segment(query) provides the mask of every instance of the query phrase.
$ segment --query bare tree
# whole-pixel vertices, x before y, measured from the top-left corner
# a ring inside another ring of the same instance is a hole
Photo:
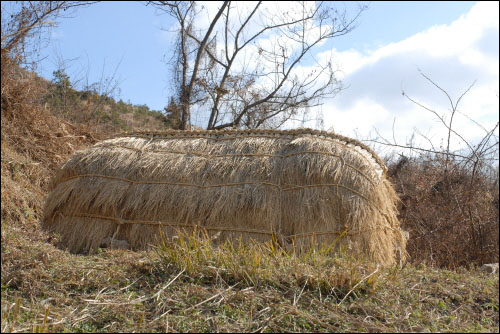
[[[53,21],[62,15],[62,13],[77,7],[89,5],[98,1],[17,1],[15,2],[2,2],[1,48],[2,53],[2,57],[7,56],[15,59],[20,64],[24,62],[29,55],[26,51],[27,46],[31,46],[32,52],[35,52],[38,44],[32,40],[41,39],[41,29],[57,24]],[[29,39],[34,42],[30,45],[25,42]]]
[[[177,37],[174,59],[178,103],[182,109],[181,129],[187,128],[192,111],[205,116],[207,129],[220,129],[230,127],[256,128],[261,127],[278,127],[308,107],[320,104],[323,97],[333,96],[343,88],[330,61],[315,60],[310,51],[330,39],[346,34],[352,30],[356,20],[366,7],[361,5],[351,20],[345,12],[340,13],[328,4],[319,2],[299,2],[286,10],[278,10],[277,4],[259,2],[241,5],[227,1],[222,2],[219,9],[206,28],[195,25],[206,15],[196,2],[166,1],[152,1],[153,5],[177,19]],[[314,65],[310,71],[302,66],[306,63]]]

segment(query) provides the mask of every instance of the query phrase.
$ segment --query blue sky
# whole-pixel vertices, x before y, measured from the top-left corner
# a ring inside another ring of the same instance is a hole
[[[412,104],[401,96],[402,89],[413,98],[435,108],[445,116],[448,100],[418,73],[419,68],[456,98],[476,79],[475,86],[463,101],[461,111],[465,116],[457,117],[456,124],[471,141],[484,135],[483,130],[467,119],[472,118],[490,129],[498,120],[498,2],[483,3],[459,1],[425,2],[391,2],[369,2],[369,8],[358,20],[356,29],[321,46],[315,55],[332,55],[343,73],[342,78],[348,88],[333,99],[325,100],[325,104],[315,111],[323,116],[324,124],[304,124],[310,127],[320,127],[354,137],[373,137],[375,129],[386,138],[396,137],[403,144],[416,130],[437,143],[445,136],[445,130],[433,115]],[[172,27],[173,21],[168,15],[159,15],[155,9],[140,2],[102,2],[79,10],[71,17],[60,19],[57,27],[51,30],[50,43],[43,49],[42,57],[47,57],[39,64],[38,73],[51,80],[53,70],[64,63],[68,74],[76,81],[88,76],[91,83],[98,81],[104,67],[104,76],[111,76],[117,67],[116,77],[119,81],[120,92],[115,97],[136,104],[145,104],[155,110],[162,110],[170,98],[170,69],[166,62],[172,48],[172,35],[161,30]],[[340,8],[353,6],[352,2],[339,2]],[[398,131],[393,135],[393,123]],[[212,1],[207,7],[216,8]],[[422,139],[423,146],[428,140]],[[455,145],[461,145],[458,139]]]
[[[358,20],[357,28],[347,35],[341,37],[333,42],[334,46],[339,50],[356,49],[372,49],[388,43],[399,41],[434,25],[451,23],[469,10],[477,2],[471,1],[375,1],[373,2],[364,2],[369,8]],[[346,5],[353,7],[353,4],[347,3]]]
[[[88,7],[79,9],[72,17],[61,19],[57,28],[53,29],[50,42],[44,53],[48,58],[41,63],[39,70],[41,75],[48,79],[52,78],[52,71],[59,66],[59,56],[67,60],[67,70],[70,77],[78,78],[90,67],[91,82],[99,80],[104,65],[107,76],[111,76],[118,65],[117,76],[120,80],[121,93],[119,97],[125,101],[129,100],[135,104],[147,104],[151,109],[160,110],[166,105],[171,94],[169,85],[170,79],[169,67],[165,62],[172,46],[166,34],[162,33],[161,29],[168,29],[173,22],[169,16],[160,14],[152,7],[138,2],[101,2]],[[474,2],[420,2],[387,2],[369,2],[369,8],[360,18],[356,29],[347,35],[339,37],[321,48],[323,50],[333,45],[339,51],[351,49],[366,50],[406,38],[433,25],[450,23],[465,13],[473,6]],[[347,3],[348,8],[353,6]]]

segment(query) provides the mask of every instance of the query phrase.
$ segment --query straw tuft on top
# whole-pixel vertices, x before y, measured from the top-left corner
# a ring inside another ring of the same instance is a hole
[[[299,250],[314,244],[330,243],[342,236],[339,243],[353,251],[365,253],[381,264],[389,265],[405,259],[405,241],[397,219],[395,204],[397,197],[386,175],[386,167],[379,157],[367,146],[355,140],[328,132],[305,129],[292,130],[252,130],[139,132],[125,134],[99,143],[90,148],[78,152],[62,166],[54,181],[54,187],[47,199],[44,212],[44,227],[61,235],[63,245],[73,252],[93,252],[106,240],[126,240],[132,249],[144,249],[155,242],[161,233],[172,238],[179,230],[202,229],[219,240],[242,238],[246,239],[269,240],[274,236],[285,245],[292,245]]]

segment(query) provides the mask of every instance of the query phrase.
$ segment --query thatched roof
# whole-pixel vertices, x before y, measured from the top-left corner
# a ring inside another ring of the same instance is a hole
[[[174,236],[178,229],[192,229],[194,225],[204,229],[211,235],[219,233],[218,240],[240,237],[267,240],[274,235],[284,243],[291,242],[299,249],[313,243],[333,242],[340,234],[346,235],[340,242],[354,250],[369,254],[378,262],[388,264],[395,263],[398,249],[404,259],[405,240],[401,232],[395,210],[396,195],[385,175],[386,168],[380,158],[367,146],[355,140],[327,132],[302,129],[289,131],[267,130],[191,131],[172,131],[125,134],[99,143],[90,148],[76,153],[61,169],[54,181],[54,188],[46,201],[44,226],[61,234],[64,245],[74,252],[92,252],[108,237],[125,240],[135,249],[147,248],[162,231],[168,236]]]

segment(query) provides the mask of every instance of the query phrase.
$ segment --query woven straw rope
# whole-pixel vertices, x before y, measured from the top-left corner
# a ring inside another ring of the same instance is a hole
[[[372,155],[375,160],[379,163],[381,167],[385,168],[385,164],[371,148],[357,140],[330,132],[323,131],[304,128],[305,129],[283,130],[261,129],[236,130],[193,130],[189,131],[181,130],[153,131],[142,131],[126,133],[114,136],[111,138],[122,137],[134,137],[132,136],[151,138],[159,138],[163,137],[168,138],[184,138],[188,137],[197,138],[207,138],[216,140],[235,139],[239,139],[246,136],[249,137],[265,137],[269,138],[286,137],[295,137],[301,135],[309,135],[327,140],[330,138],[360,147]],[[230,137],[236,133],[237,137]]]
[[[344,146],[349,149],[353,149],[349,145],[357,146],[369,153],[381,168],[385,174],[387,171],[385,164],[370,147],[354,139],[340,135],[323,131],[308,129],[284,130],[253,129],[251,130],[225,130],[221,131],[209,130],[192,131],[174,130],[159,132],[135,132],[118,135],[111,138],[128,137],[138,137],[151,139],[184,139],[189,138],[208,139],[218,141],[240,139],[245,137],[260,138],[268,138],[272,139],[302,136],[307,135],[336,143]],[[367,157],[361,156],[365,159]]]
[[[207,230],[225,231],[236,232],[248,233],[265,234],[271,235],[273,233],[270,232],[252,229],[232,228],[224,228],[189,224],[185,224],[173,223],[161,221],[151,221],[131,220],[123,219],[115,217],[107,216],[92,214],[83,214],[79,213],[71,214],[66,214],[59,212],[57,214],[68,217],[76,217],[97,219],[110,220],[114,222],[119,226],[126,224],[156,225],[160,226],[173,227],[186,227],[191,228],[196,227],[203,228]]]
[[[143,152],[162,153],[176,154],[191,155],[202,157],[206,159],[212,158],[231,157],[273,157],[280,158],[284,159],[290,157],[303,154],[315,154],[332,156],[340,159],[342,166],[346,166],[354,170],[368,181],[374,186],[377,186],[371,179],[360,170],[353,166],[345,162],[343,157],[334,153],[318,151],[307,151],[297,152],[285,155],[262,153],[223,154],[211,154],[196,152],[186,152],[170,150],[160,150],[144,149],[140,149],[118,144],[103,144],[98,147],[115,148],[120,148],[127,149],[143,153]]]
[[[271,186],[276,188],[280,191],[289,191],[299,189],[318,187],[331,186],[340,187],[352,192],[356,194],[367,201],[369,201],[364,195],[346,186],[339,184],[323,184],[301,185],[296,185],[286,188],[282,188],[280,184],[276,184],[265,182],[245,182],[231,183],[208,185],[199,185],[187,183],[178,183],[162,181],[137,181],[119,177],[96,174],[85,174],[81,175],[77,175],[63,179],[61,183],[74,179],[86,177],[91,177],[111,179],[127,182],[131,184],[161,184],[179,186],[188,186],[200,188],[209,188],[229,186],[250,185],[264,185]]]
[[[130,220],[114,217],[91,214],[79,214],[68,215],[70,214],[62,214],[66,216],[71,216],[92,218],[96,218],[114,221],[118,226],[118,230],[120,225],[125,224],[131,224],[154,225],[177,227],[193,227],[198,226],[210,230],[215,230],[222,231],[265,234],[269,235],[276,234],[276,232],[234,228],[227,228],[209,227],[187,224],[169,223],[158,221],[152,221]],[[186,186],[193,186],[202,188],[206,188],[224,186],[233,186],[251,184],[263,184],[272,186],[277,188],[280,193],[280,224],[281,222],[281,192],[304,188],[308,188],[318,186],[331,186],[342,187],[355,193],[364,199],[374,208],[380,211],[378,207],[374,206],[361,194],[345,186],[337,184],[320,184],[314,185],[298,186],[282,189],[280,185],[268,183],[253,183],[249,182],[218,185],[201,186],[199,185],[185,184],[162,182],[157,182],[155,183]],[[66,179],[66,180],[84,177],[99,177],[119,180],[137,184],[149,184],[149,182],[145,182],[135,181],[116,177],[88,174],[90,175],[81,175]],[[296,237],[303,237],[315,235],[332,234],[339,234],[343,232],[335,231],[327,231],[325,232],[312,232],[287,236],[287,238]],[[384,229],[397,230],[389,226],[381,226],[380,228]],[[356,235],[363,232],[351,232],[347,235]],[[373,228],[369,230],[379,229],[377,228]]]
[[[126,224],[130,224],[153,225],[169,227],[181,227],[196,228],[226,232],[231,232],[250,233],[270,235],[276,234],[276,232],[270,231],[263,231],[259,230],[225,227],[217,227],[188,224],[183,224],[160,221],[151,221],[129,220],[115,217],[92,214],[80,214],[82,213],[66,214],[58,211],[56,215],[67,217],[74,217],[96,219],[109,220],[115,222],[118,227],[117,231],[114,233],[113,238],[115,237],[120,226]],[[345,233],[348,235],[357,235],[378,229],[384,229],[397,230],[388,226],[381,226],[361,231],[347,231],[349,232],[330,231],[310,232],[284,236],[286,238],[300,238],[310,236],[315,236],[333,234],[339,235]]]

